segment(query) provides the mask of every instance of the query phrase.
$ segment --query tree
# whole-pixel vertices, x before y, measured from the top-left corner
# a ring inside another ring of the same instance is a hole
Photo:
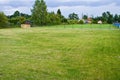
[[[9,21],[10,23],[15,25],[19,24],[19,18],[17,17],[13,17],[9,19]]]
[[[69,15],[69,19],[74,20],[78,20],[79,19],[78,14],[72,13],[70,14]]]
[[[60,9],[57,10],[57,15],[58,15],[62,23],[67,23],[67,19],[63,16]]]
[[[53,12],[49,13],[48,14],[48,24],[50,25],[54,25],[62,23],[61,22],[61,20],[59,16]]]
[[[85,21],[81,20],[77,23],[82,24],[84,24],[84,22]]]
[[[120,16],[119,14],[119,18],[118,22],[120,22]]]
[[[45,0],[36,0],[33,8],[31,11],[32,11],[32,20],[34,24],[39,25],[45,25],[47,22],[47,7],[45,2],[43,1]]]
[[[62,10],[58,9],[57,14],[61,16],[62,16],[61,11]]]
[[[20,16],[19,18],[18,16],[19,22],[19,24],[21,24],[25,23],[26,19],[25,17]]]
[[[62,16],[61,11],[59,8],[57,11],[57,16],[60,18],[60,22],[62,22],[64,17]]]
[[[107,23],[112,24],[113,22],[113,16],[109,11],[105,12],[107,13],[107,18],[108,16]]]
[[[112,24],[114,20],[113,18],[113,14],[112,14],[108,11],[103,13],[102,14],[102,20],[105,24],[106,23]]]
[[[20,12],[19,11],[15,11],[13,15],[13,17],[16,17],[20,16]]]
[[[118,22],[119,21],[119,17],[116,13],[114,17],[114,22]]]
[[[30,19],[32,17],[29,15],[24,13],[20,13],[21,17],[23,17],[27,19]]]
[[[10,24],[9,25],[15,26],[13,25],[17,26],[21,26],[19,25],[25,23],[26,20],[30,20],[31,16],[27,14],[21,13],[19,11],[15,11],[13,15],[7,16],[8,18],[8,20]]]
[[[86,19],[84,20],[88,19],[88,16],[87,15],[83,15],[82,18],[82,19]]]
[[[23,13],[18,12],[20,11],[15,11],[13,15],[7,16],[9,19],[12,18],[20,17],[20,16],[25,18],[28,19],[32,17],[30,15]]]
[[[103,23],[107,23],[108,17],[107,13],[105,12],[103,12],[102,15],[102,19]]]
[[[2,12],[0,12],[0,28],[5,28],[6,26],[7,28],[8,20],[4,13]]]

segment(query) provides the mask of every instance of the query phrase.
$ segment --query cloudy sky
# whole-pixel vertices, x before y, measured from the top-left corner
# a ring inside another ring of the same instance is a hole
[[[48,10],[49,12],[54,11],[56,12],[58,9],[61,9],[62,14],[67,17],[70,13],[74,12],[78,14],[81,18],[82,13],[83,13],[90,16],[100,16],[103,12],[108,11],[109,11],[113,14],[120,14],[120,0],[45,0],[46,3],[48,7]],[[10,15],[14,13],[14,11],[18,10],[23,13],[31,14],[31,10],[34,4],[35,0],[0,0],[0,11],[3,11],[6,15]]]

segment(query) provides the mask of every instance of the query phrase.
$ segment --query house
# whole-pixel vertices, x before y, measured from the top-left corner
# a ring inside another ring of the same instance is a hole
[[[92,22],[92,18],[87,18],[89,19],[86,19],[85,23],[91,24]]]
[[[102,21],[100,20],[99,19],[98,24],[102,24]]]

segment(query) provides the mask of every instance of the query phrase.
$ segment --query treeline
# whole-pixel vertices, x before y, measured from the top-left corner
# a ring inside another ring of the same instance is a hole
[[[15,26],[20,26],[22,24],[26,23],[26,21],[28,21],[33,25],[43,26],[44,25],[52,25],[67,24],[79,24],[90,23],[88,22],[95,24],[97,24],[99,20],[103,22],[101,23],[108,24],[112,24],[114,22],[120,22],[120,15],[116,14],[114,15],[109,12],[110,11],[104,12],[103,11],[102,16],[92,17],[87,16],[89,15],[84,15],[83,13],[82,18],[81,20],[78,15],[79,14],[74,13],[74,12],[69,14],[68,17],[69,18],[65,18],[62,14],[60,9],[58,9],[56,13],[54,12],[48,12],[47,10],[47,6],[44,0],[36,0],[32,10],[31,9],[32,14],[30,15],[22,13],[18,12],[20,11],[15,11],[14,14],[9,16],[4,16],[6,15],[2,12],[0,12],[0,27]]]
[[[13,26],[11,27],[17,27],[24,23],[25,23],[25,21],[29,20],[30,22],[31,18],[31,15],[26,14],[22,13],[18,12],[20,11],[15,11],[13,15],[7,16],[2,12],[0,12],[0,28],[5,28]]]
[[[54,25],[63,23],[67,21],[67,20],[61,13],[60,9],[58,9],[57,13],[53,12],[48,12],[47,10],[47,6],[44,0],[36,0],[33,8],[31,11],[32,12],[31,19],[35,25]]]
[[[120,15],[116,14],[115,15],[111,14],[108,10],[107,12],[103,12],[102,15],[102,16],[97,17],[93,18],[93,23],[97,23],[98,20],[100,20],[104,23],[107,24],[111,24],[115,22],[120,22]]]
[[[11,25],[19,25],[25,23],[25,21],[30,20],[31,16],[31,15],[26,14],[18,12],[20,11],[15,11],[13,15],[9,16],[7,16],[9,23],[11,23]]]

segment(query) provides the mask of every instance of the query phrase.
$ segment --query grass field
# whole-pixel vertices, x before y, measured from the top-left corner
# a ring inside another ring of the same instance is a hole
[[[28,29],[15,28],[11,29],[0,29],[0,80],[120,80],[120,29],[115,28],[111,25],[58,25],[60,26],[40,27],[36,27]]]

